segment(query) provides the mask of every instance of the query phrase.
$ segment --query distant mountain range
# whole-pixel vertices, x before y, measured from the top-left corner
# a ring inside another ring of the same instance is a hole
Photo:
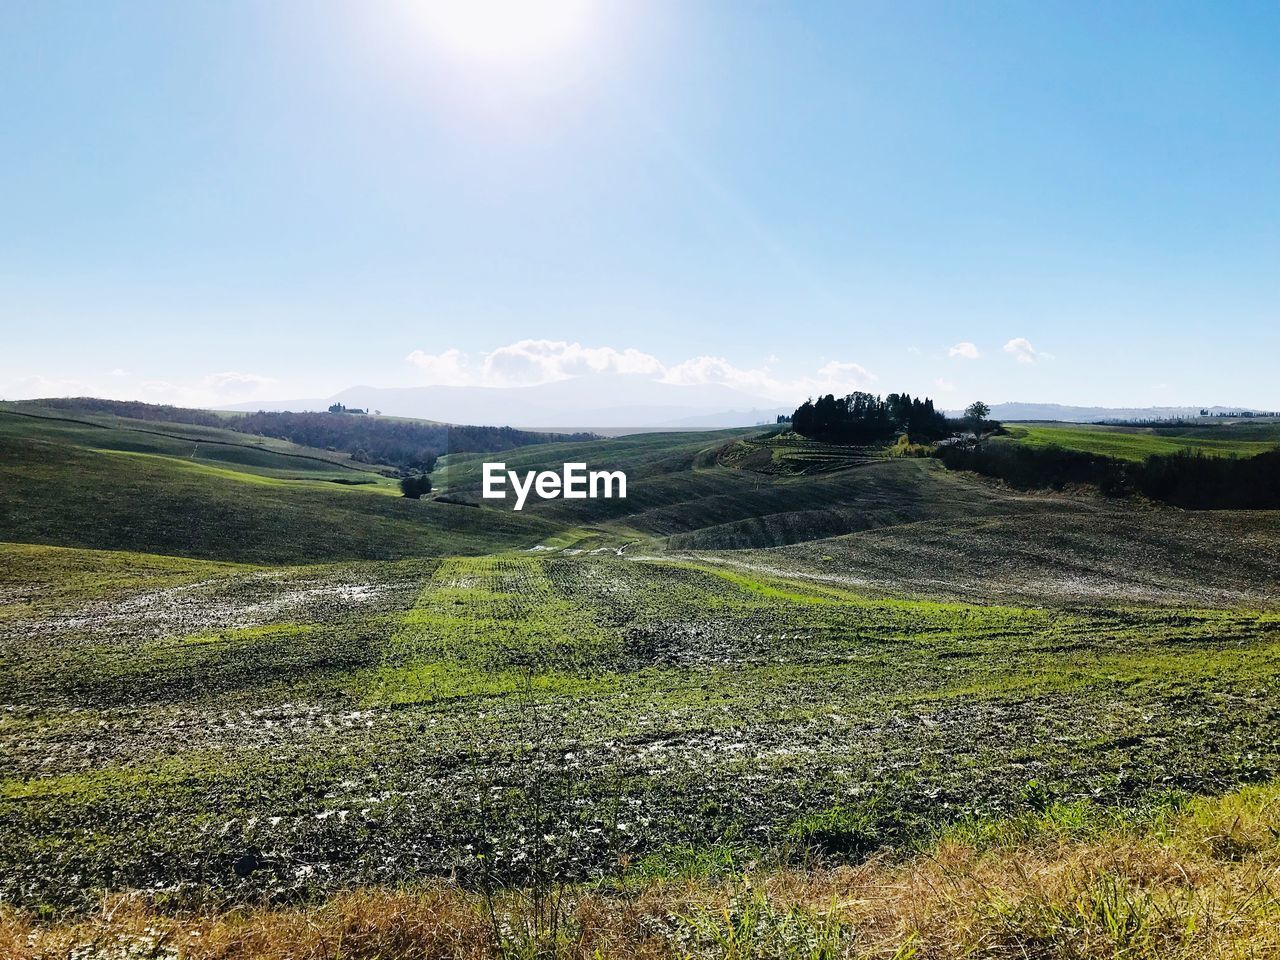
[[[706,429],[745,426],[774,421],[779,413],[790,413],[793,408],[719,384],[674,385],[639,375],[599,374],[522,387],[433,386],[402,388],[354,386],[327,398],[248,402],[225,408],[236,410],[323,410],[333,403],[397,416],[464,424],[483,424],[545,429]]]
[[[997,420],[1041,420],[1089,423],[1104,420],[1156,420],[1198,417],[1202,410],[1208,410],[1210,415],[1244,412],[1255,408],[1218,406],[1205,407],[1179,406],[1155,407],[1095,407],[1040,403],[1006,402],[992,405],[991,416]],[[946,411],[951,416],[960,416],[962,411]]]
[[[225,409],[247,411],[324,410],[334,403],[394,416],[461,424],[500,425],[529,429],[604,430],[615,433],[665,429],[712,429],[773,423],[779,414],[790,414],[795,407],[719,384],[680,385],[661,382],[644,375],[594,374],[530,386],[504,388],[469,386],[393,387],[353,386],[329,397],[241,403]],[[992,416],[999,420],[1043,420],[1087,423],[1102,420],[1156,420],[1198,416],[1202,408],[1214,413],[1237,413],[1249,408],[1218,406],[1093,407],[1043,403],[1007,402],[993,405]],[[963,411],[949,410],[948,415],[958,416]]]

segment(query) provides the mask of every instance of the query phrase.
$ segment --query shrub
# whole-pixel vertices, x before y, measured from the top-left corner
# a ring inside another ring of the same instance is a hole
[[[1021,489],[1045,488],[1058,489],[1074,485],[1096,486],[1106,496],[1121,497],[1139,494],[1150,499],[1192,509],[1270,509],[1280,507],[1280,449],[1245,458],[1208,456],[1199,451],[1152,456],[1139,463],[1051,446],[1038,447],[1002,442],[938,447],[935,455],[953,469],[967,470],[994,477]]]
[[[430,492],[432,487],[430,476],[419,474],[403,477],[400,481],[400,488],[404,497],[419,500],[421,496]]]

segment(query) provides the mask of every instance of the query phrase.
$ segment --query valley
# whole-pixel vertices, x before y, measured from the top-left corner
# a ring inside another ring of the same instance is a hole
[[[517,447],[501,454],[511,470],[541,471],[569,461],[628,473],[627,498],[529,500],[521,513],[481,497],[483,453],[448,453],[433,471],[437,500],[397,498],[392,474],[333,453],[187,425],[42,418],[0,411],[5,482],[0,501],[0,898],[61,922],[31,936],[67,937],[110,894],[133,890],[156,916],[223,916],[228,908],[300,910],[391,890],[445,890],[456,907],[477,891],[555,890],[580,905],[699,884],[712,904],[744,876],[770,883],[801,869],[813,884],[879,863],[910,871],[945,844],[1023,843],[1052,828],[1075,844],[1160,822],[1280,776],[1280,515],[1272,511],[1190,511],[1104,498],[1091,491],[1020,492],[928,459],[808,441],[773,429],[661,434]],[[722,921],[694,906],[645,941],[663,956]],[[1258,857],[1280,857],[1273,841],[1257,841]]]

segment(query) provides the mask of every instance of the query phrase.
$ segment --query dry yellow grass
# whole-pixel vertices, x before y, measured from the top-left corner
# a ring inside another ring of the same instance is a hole
[[[354,890],[312,907],[252,908],[211,915],[165,915],[137,895],[113,898],[96,915],[47,924],[13,908],[0,909],[0,956],[7,958],[110,958],[175,957],[184,960],[336,960],[422,958],[560,957],[587,960],[684,957],[769,958],[1168,958],[1238,960],[1280,957],[1280,786],[1266,786],[1203,801],[1139,827],[1115,826],[1073,839],[1051,818],[985,833],[980,841],[941,840],[929,853],[904,862],[872,861],[859,866],[811,870],[779,869],[714,880],[656,880],[628,893],[571,892],[563,924],[554,937],[533,920],[528,900],[513,892],[498,899],[493,915],[483,896],[442,883],[414,890]]]

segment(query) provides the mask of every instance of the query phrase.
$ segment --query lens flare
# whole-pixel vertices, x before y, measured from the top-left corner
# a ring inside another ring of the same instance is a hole
[[[415,5],[418,18],[431,36],[442,48],[459,57],[506,62],[548,58],[573,46],[583,38],[590,18],[590,0],[426,0]]]

